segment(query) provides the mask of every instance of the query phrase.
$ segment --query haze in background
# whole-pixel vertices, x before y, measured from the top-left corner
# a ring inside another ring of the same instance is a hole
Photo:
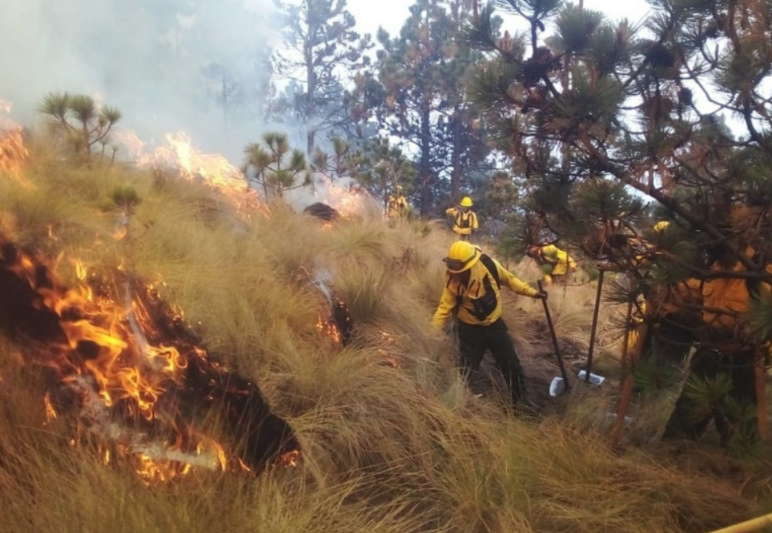
[[[40,99],[52,90],[93,95],[98,101],[120,108],[124,117],[118,126],[135,130],[140,138],[152,145],[162,143],[167,132],[188,131],[195,146],[204,151],[224,153],[234,164],[242,163],[244,146],[259,139],[264,131],[286,129],[280,124],[269,124],[264,115],[269,90],[270,70],[266,60],[272,48],[281,45],[273,0],[4,0],[0,28],[0,64],[4,70],[0,82],[0,98],[13,102],[13,117],[24,124],[33,122]],[[349,0],[348,7],[357,20],[358,32],[376,34],[380,25],[395,37],[408,16],[413,0]],[[636,23],[649,10],[644,0],[628,0],[612,3],[602,0],[584,0],[585,8],[604,11],[615,20],[626,16]],[[223,106],[223,88],[227,96]]]
[[[271,0],[206,0],[194,2],[174,0],[68,0],[4,0],[0,27],[0,64],[4,67],[0,81],[0,98],[13,102],[13,117],[26,124],[32,121],[41,98],[53,90],[88,94],[105,103],[120,108],[124,117],[118,125],[136,130],[140,138],[151,143],[162,142],[164,133],[185,130],[191,134],[196,144],[209,150],[222,152],[240,162],[242,147],[263,132],[259,114],[265,95],[269,72],[262,60],[279,39],[271,22],[274,13]],[[228,93],[228,106],[224,109],[222,103],[223,82]]]

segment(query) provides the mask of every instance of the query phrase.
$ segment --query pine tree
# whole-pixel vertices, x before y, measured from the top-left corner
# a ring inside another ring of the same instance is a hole
[[[39,110],[53,119],[53,124],[61,135],[69,142],[74,151],[82,156],[86,162],[90,160],[95,146],[100,144],[102,156],[110,140],[109,135],[113,127],[121,118],[121,112],[116,108],[108,106],[98,106],[92,97],[85,95],[72,95],[66,93],[50,93],[42,101]]]
[[[282,109],[294,112],[306,128],[306,150],[309,155],[313,154],[318,135],[324,132],[339,130],[352,122],[345,104],[345,76],[367,65],[370,59],[363,53],[372,46],[370,34],[360,35],[355,30],[355,19],[347,9],[346,0],[301,0],[299,4],[279,2],[278,6],[283,15],[286,50],[275,52],[274,59],[276,71],[282,76],[298,82],[297,91],[285,98]]]
[[[692,0],[657,0],[657,11],[645,22],[646,34],[637,35],[625,21],[612,25],[599,13],[556,1],[537,0],[503,1],[528,21],[529,33],[517,36],[496,33],[492,7],[481,8],[479,17],[467,27],[466,37],[479,47],[497,54],[483,66],[470,92],[497,134],[498,146],[520,164],[533,189],[529,197],[533,210],[547,215],[551,226],[580,246],[590,227],[612,227],[619,222],[634,226],[636,216],[644,217],[643,203],[653,202],[663,214],[699,235],[705,251],[710,241],[737,241],[730,244],[734,257],[751,270],[758,270],[739,244],[755,244],[758,250],[766,250],[768,244],[760,231],[745,232],[741,241],[731,219],[739,205],[760,205],[764,213],[772,193],[772,181],[764,170],[772,160],[772,124],[766,103],[769,91],[765,84],[772,72],[772,44],[766,39],[772,20],[770,2],[696,2]],[[728,128],[720,118],[724,114],[742,119]],[[546,25],[553,21],[555,32],[546,39]]]
[[[418,0],[410,9],[411,15],[403,26],[399,36],[393,38],[383,31],[379,33],[378,39],[383,49],[378,52],[378,75],[358,79],[358,89],[366,95],[356,102],[362,115],[368,110],[377,117],[380,128],[397,141],[406,153],[415,153],[417,161],[419,201],[422,215],[427,215],[438,206],[440,194],[447,198],[446,203],[459,196],[469,174],[484,163],[489,153],[488,147],[482,142],[479,129],[463,89],[472,65],[483,57],[458,38],[458,23],[470,14],[471,2],[467,0]]]
[[[246,160],[243,169],[244,174],[250,183],[261,188],[266,198],[277,197],[282,197],[285,191],[311,184],[311,177],[303,152],[296,149],[291,149],[286,135],[274,132],[263,135],[263,143],[252,143],[245,147]]]
[[[500,148],[522,167],[528,182],[526,203],[539,231],[530,231],[531,237],[549,233],[570,243],[591,258],[606,259],[639,281],[633,287],[649,297],[686,280],[742,279],[762,289],[756,310],[735,333],[736,340],[753,346],[768,339],[771,300],[764,288],[772,279],[766,268],[772,255],[769,212],[772,205],[772,116],[769,111],[772,70],[772,4],[764,0],[652,0],[653,12],[637,31],[626,21],[611,23],[600,13],[557,0],[503,0],[495,3],[521,17],[528,31],[520,35],[497,32],[492,6],[484,7],[464,31],[468,41],[491,54],[470,90]],[[664,234],[651,230],[657,219],[672,223]]]
[[[416,168],[414,163],[403,152],[400,148],[391,144],[387,138],[377,138],[362,144],[352,157],[353,176],[368,192],[385,203],[389,195],[395,194],[397,186],[401,186],[406,197],[410,197],[415,191]]]

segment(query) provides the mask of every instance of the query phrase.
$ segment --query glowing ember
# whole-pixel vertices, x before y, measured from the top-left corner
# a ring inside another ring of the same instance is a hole
[[[325,318],[320,314],[317,321],[316,327],[317,331],[331,338],[335,343],[340,344],[342,340],[341,333],[331,316]]]
[[[52,420],[56,418],[57,414],[51,403],[50,394],[47,393],[44,398],[45,413],[48,420]]]
[[[73,267],[80,283],[73,289],[66,289],[43,264],[0,239],[0,326],[27,346],[26,363],[44,369],[50,386],[42,401],[47,419],[64,418],[72,422],[75,435],[73,445],[97,444],[102,461],[108,464],[114,456],[131,460],[144,481],[167,481],[188,473],[192,466],[220,470],[249,463],[256,468],[275,458],[300,450],[289,426],[269,411],[256,385],[212,361],[181,322],[181,317],[160,300],[151,285],[142,285],[121,273],[108,278],[96,278],[78,261]],[[203,408],[221,408],[232,431],[244,441],[246,448],[238,453],[245,459],[226,453],[222,445],[194,429],[195,413]]]
[[[298,466],[299,452],[296,450],[283,454],[280,459],[280,464],[286,467],[294,467]]]
[[[379,335],[380,336],[379,343],[380,345],[377,350],[381,358],[380,364],[394,368],[401,368],[397,357],[390,352],[390,347],[394,345],[396,341],[391,333],[382,330]]]
[[[345,346],[350,343],[353,332],[353,322],[347,305],[341,299],[335,298],[331,298],[330,309],[329,315],[325,318],[321,315],[319,315],[316,326],[318,332],[326,334],[329,337],[336,343]]]
[[[316,328],[320,333],[324,333],[338,343],[344,346],[348,345],[352,338],[354,326],[350,312],[345,302],[334,295],[328,284],[330,277],[330,272],[323,270],[315,273],[313,277],[306,271],[312,282],[324,296],[329,306],[329,310],[326,314],[326,318],[321,313],[318,317]]]

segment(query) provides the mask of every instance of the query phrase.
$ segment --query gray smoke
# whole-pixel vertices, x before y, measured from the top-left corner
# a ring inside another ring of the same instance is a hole
[[[243,145],[256,140],[268,128],[263,115],[269,77],[266,60],[272,47],[279,43],[272,0],[4,0],[0,19],[0,99],[12,101],[15,120],[29,124],[35,119],[40,100],[51,91],[89,94],[99,102],[120,108],[124,116],[119,126],[136,130],[142,140],[162,144],[166,132],[185,130],[190,134],[196,146],[202,150],[222,152],[237,164],[241,164]],[[223,85],[227,93],[227,104],[223,106]]]

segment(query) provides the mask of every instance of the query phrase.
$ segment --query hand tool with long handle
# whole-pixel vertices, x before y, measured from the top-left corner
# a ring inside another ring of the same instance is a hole
[[[756,532],[772,527],[772,513],[750,520],[711,532],[712,533],[749,533]]]
[[[544,309],[549,330],[563,381],[564,385],[564,390],[566,391],[570,390],[570,387],[566,370],[562,356],[559,347],[553,323],[549,309],[547,299],[542,299]],[[544,292],[542,281],[540,280],[536,282],[540,292]]]
[[[592,367],[594,347],[600,303],[601,299],[604,275],[605,271],[601,269],[599,272],[595,304],[593,315],[587,360],[587,365],[586,369],[585,382],[590,383]]]

